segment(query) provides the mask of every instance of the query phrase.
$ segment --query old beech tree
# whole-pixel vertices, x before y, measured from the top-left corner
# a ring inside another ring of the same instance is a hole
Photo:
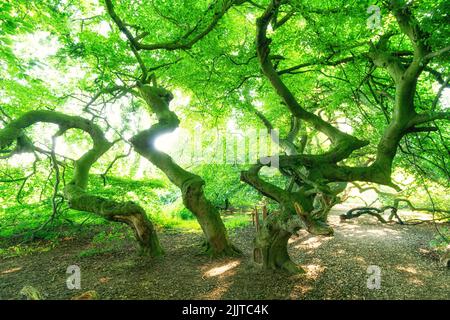
[[[183,120],[171,107],[175,88],[182,87],[189,91],[212,117],[224,119],[237,112],[256,125],[271,129],[281,127],[279,164],[276,168],[286,182],[285,188],[263,177],[263,169],[271,164],[264,161],[249,165],[241,173],[241,180],[278,205],[279,209],[269,214],[254,239],[254,259],[266,269],[282,269],[294,273],[303,271],[290,259],[287,248],[289,238],[302,227],[312,234],[331,236],[334,230],[327,224],[328,212],[340,201],[339,194],[352,182],[371,183],[401,189],[392,179],[396,156],[402,148],[420,156],[417,150],[408,149],[411,144],[418,145],[425,134],[437,134],[445,146],[450,115],[439,99],[448,84],[448,42],[448,26],[442,23],[445,1],[437,3],[427,16],[413,1],[387,0],[381,3],[382,25],[372,31],[366,26],[368,1],[358,1],[352,4],[325,4],[320,1],[284,0],[254,1],[246,0],[217,0],[207,4],[194,1],[175,1],[170,5],[154,1],[133,1],[103,0],[99,4],[101,14],[83,20],[78,32],[62,26],[53,30],[65,48],[64,53],[103,73],[89,88],[90,99],[78,116],[66,113],[64,108],[38,107],[11,113],[4,107],[0,135],[0,148],[3,159],[18,153],[47,153],[57,169],[59,161],[54,153],[42,150],[29,135],[29,128],[38,123],[49,123],[59,126],[53,140],[71,130],[80,130],[90,137],[92,144],[73,164],[73,175],[64,187],[64,197],[71,209],[98,215],[108,220],[125,223],[131,227],[143,253],[155,257],[163,254],[151,217],[137,202],[122,202],[95,195],[89,189],[90,169],[119,141],[128,143],[134,151],[159,169],[180,190],[184,205],[196,218],[204,234],[206,252],[214,256],[240,254],[240,250],[231,243],[217,207],[207,197],[203,178],[181,166],[168,154],[157,149],[154,142],[162,135],[175,131]],[[113,141],[107,139],[107,113],[92,108],[97,102],[125,96],[151,115],[153,120],[127,140],[120,135]],[[49,4],[35,10],[51,10],[51,18],[75,22],[63,9]],[[86,31],[90,23],[107,23],[110,30],[105,39]],[[355,129],[350,133],[337,125],[337,117],[346,117]],[[437,95],[432,93],[430,82],[441,85]],[[320,147],[312,141],[324,136],[326,141]],[[190,115],[189,106],[181,111],[184,119]],[[440,167],[444,171],[448,161],[444,159]],[[264,108],[253,103],[257,100],[263,101]],[[85,6],[78,11],[89,12]],[[47,22],[39,21],[45,29]]]

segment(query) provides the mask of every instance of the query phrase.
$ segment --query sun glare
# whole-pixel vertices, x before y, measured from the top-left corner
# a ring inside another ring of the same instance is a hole
[[[158,150],[169,153],[171,151],[176,147],[177,143],[180,139],[179,132],[180,134],[180,130],[178,127],[176,130],[170,133],[164,134],[158,137],[155,142],[155,145]]]
[[[213,268],[207,271],[204,275],[206,277],[213,277],[221,275],[234,268],[238,266],[241,263],[238,261],[233,261],[222,266]]]

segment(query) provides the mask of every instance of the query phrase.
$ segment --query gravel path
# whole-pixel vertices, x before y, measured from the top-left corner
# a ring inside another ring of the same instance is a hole
[[[84,232],[79,238],[63,241],[52,250],[19,257],[0,260],[0,299],[15,299],[23,286],[31,285],[42,291],[49,299],[66,299],[89,290],[96,290],[102,299],[450,299],[450,270],[440,266],[438,260],[429,249],[429,242],[435,235],[432,225],[406,226],[380,224],[375,218],[366,216],[340,223],[337,210],[329,219],[335,230],[335,236],[330,238],[312,236],[303,231],[290,241],[290,253],[294,261],[307,270],[307,274],[291,276],[285,274],[264,271],[253,265],[250,260],[251,247],[254,231],[253,226],[234,230],[230,235],[235,244],[245,251],[242,258],[212,260],[199,254],[199,244],[202,238],[201,234],[172,231],[161,232],[161,241],[166,250],[166,256],[160,259],[148,261],[136,256],[132,236],[128,237],[120,246],[109,252],[80,258],[79,252],[90,248],[92,237],[99,229]],[[82,290],[76,291],[66,289],[66,267],[77,264],[82,272]],[[367,289],[367,268],[372,265],[378,266],[381,271],[380,289]]]

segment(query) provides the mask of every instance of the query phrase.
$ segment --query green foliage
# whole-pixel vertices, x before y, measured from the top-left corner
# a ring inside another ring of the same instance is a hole
[[[182,220],[190,220],[195,219],[194,214],[193,216],[192,212],[185,208],[182,208],[180,212],[179,210],[179,215]]]
[[[110,231],[102,231],[94,236],[91,243],[87,249],[80,251],[78,255],[80,258],[84,258],[88,257],[102,254],[111,253],[118,250],[123,247],[123,241],[127,235],[123,228],[117,228],[112,227]]]
[[[450,238],[450,228],[446,227],[442,227],[444,228],[440,228],[439,234],[436,235],[434,239],[430,241],[430,246],[436,250],[445,252],[447,249],[449,245],[449,241],[445,240]]]
[[[41,252],[46,252],[51,250],[57,246],[57,242],[36,242],[32,245],[20,244],[11,246],[4,248],[0,248],[0,257],[4,259],[7,258],[18,257]]]
[[[201,165],[196,172],[205,179],[205,191],[208,197],[213,203],[215,206],[223,208],[227,198],[231,207],[248,206],[253,206],[261,197],[255,190],[239,180],[240,171],[245,169],[245,166],[241,166],[216,164]]]
[[[225,216],[223,216],[224,223],[227,229],[231,230],[237,228],[248,226],[250,224],[251,218],[249,214],[236,213],[236,214]]]
[[[106,12],[103,1],[14,0],[0,2],[0,130],[6,123],[30,110],[49,109],[94,119],[111,141],[120,138],[127,140],[132,134],[149,127],[156,119],[135,94],[135,85],[141,71],[129,44]],[[283,80],[306,109],[370,142],[368,146],[356,152],[343,162],[350,166],[364,166],[373,161],[377,145],[392,111],[395,86],[384,69],[374,69],[366,54],[379,35],[394,32],[388,49],[405,52],[413,49],[386,6],[379,2],[354,0],[346,1],[292,0],[281,14],[295,13],[281,28],[272,34],[271,52],[278,71],[304,64],[294,72],[283,74]],[[229,10],[212,30],[191,48],[183,50],[140,51],[140,58],[156,73],[158,83],[173,91],[177,90],[187,102],[173,101],[171,107],[179,116],[182,127],[194,134],[198,124],[207,129],[225,128],[231,122],[241,129],[251,128],[266,129],[253,111],[260,110],[283,136],[289,131],[290,114],[261,72],[255,53],[254,40],[256,19],[262,10],[248,2]],[[200,229],[192,214],[182,206],[180,193],[167,178],[133,152],[115,161],[116,156],[128,154],[129,146],[122,141],[114,145],[110,151],[95,164],[90,180],[89,191],[97,195],[121,201],[136,201],[158,225],[168,228]],[[402,140],[394,165],[402,174],[403,193],[419,206],[430,206],[429,190],[437,207],[448,208],[450,158],[449,153],[450,126],[436,120],[437,131],[409,134]],[[114,2],[118,15],[129,24],[133,34],[146,35],[143,43],[187,41],[198,35],[213,18],[217,9],[224,1],[197,1],[127,0]],[[30,236],[51,217],[51,198],[56,178],[47,154],[39,154],[35,172],[29,179],[0,184],[0,237],[7,238],[19,234]],[[206,195],[216,207],[223,208],[227,199],[233,207],[252,207],[263,197],[239,179],[240,171],[249,168],[245,165],[197,163],[188,168],[204,178]],[[424,29],[431,34],[428,44],[434,52],[444,47],[450,37],[449,1],[426,0],[414,3],[412,8]],[[71,129],[58,139],[56,157],[65,166],[58,194],[73,175],[73,162],[92,145],[86,134]],[[449,111],[448,89],[439,102],[434,102],[441,83],[433,72],[424,71],[419,81],[415,104],[420,112]],[[84,223],[89,225],[105,223],[100,219],[65,208],[47,228],[34,233],[34,237],[52,240]],[[21,154],[7,160],[0,159],[0,180],[24,179],[30,174],[34,160]],[[297,141],[304,133],[308,135],[305,153],[318,154],[328,151],[329,141],[312,126],[302,122]],[[46,151],[51,150],[51,137],[59,129],[51,125],[35,125],[25,131],[33,143]],[[367,7],[373,4],[381,5],[382,26],[374,31],[367,28]],[[436,57],[430,67],[444,76],[449,74],[449,54]],[[287,182],[280,174],[266,173],[264,178],[284,189]],[[248,220],[246,216],[223,217],[228,227],[241,226]],[[112,90],[115,86],[128,87],[126,93]],[[100,176],[114,160],[105,180]],[[332,63],[352,56],[346,63]],[[264,7],[269,1],[255,1]],[[406,55],[402,59],[409,61],[412,56]],[[414,183],[406,183],[411,176]]]

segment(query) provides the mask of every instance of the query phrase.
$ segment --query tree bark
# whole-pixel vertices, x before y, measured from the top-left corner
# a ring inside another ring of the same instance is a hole
[[[106,139],[103,132],[99,126],[88,120],[77,116],[72,116],[57,112],[42,110],[38,110],[28,112],[10,123],[0,131],[0,150],[11,144],[16,140],[19,144],[19,138],[23,136],[23,130],[28,127],[39,122],[45,122],[59,125],[60,129],[57,134],[60,135],[66,131],[74,128],[82,130],[89,134],[93,142],[93,147],[80,157],[75,163],[74,174],[71,181],[64,187],[64,194],[70,208],[76,210],[92,213],[100,216],[108,220],[126,223],[132,228],[136,238],[141,248],[142,253],[152,256],[159,256],[163,254],[156,232],[151,222],[148,218],[143,208],[136,204],[131,202],[118,202],[89,194],[86,190],[89,182],[89,173],[92,166],[95,162],[109,150],[112,144]],[[34,145],[21,149],[27,152],[34,152]]]
[[[289,238],[301,228],[305,229],[309,232],[316,235],[333,235],[333,229],[326,224],[326,217],[330,206],[326,206],[314,209],[314,195],[306,195],[302,187],[296,191],[292,192],[284,190],[261,179],[258,174],[263,165],[257,164],[246,171],[241,172],[241,180],[251,185],[262,194],[276,201],[280,206],[280,212],[277,214],[272,213],[267,216],[262,225],[257,232],[254,242],[254,259],[256,263],[260,263],[264,269],[277,270],[282,270],[292,273],[300,273],[305,272],[300,268],[290,259],[287,248]]]
[[[65,196],[71,209],[93,213],[102,217],[107,220],[124,223],[128,225],[133,231],[135,238],[139,245],[141,254],[145,256],[157,257],[163,255],[164,251],[161,246],[154,226],[148,218],[144,209],[134,202],[119,202],[89,194],[73,184],[68,184],[64,190]]]
[[[203,190],[204,182],[202,178],[180,167],[169,155],[156,149],[155,145],[155,141],[161,134],[173,132],[179,126],[179,120],[176,114],[169,109],[169,104],[173,96],[169,91],[163,88],[139,83],[138,87],[142,97],[147,104],[158,118],[158,122],[148,129],[140,132],[130,140],[135,150],[166,174],[170,181],[180,188],[182,195],[184,205],[194,214],[202,229],[206,239],[206,253],[213,256],[228,255],[233,255],[241,252],[229,242],[225,226],[218,211],[210,202],[206,197]]]
[[[264,269],[269,270],[282,270],[292,274],[305,273],[303,269],[292,261],[288,253],[288,241],[294,233],[287,230],[280,228],[277,222],[270,215],[263,223],[254,240],[254,258],[255,262],[261,264]]]

